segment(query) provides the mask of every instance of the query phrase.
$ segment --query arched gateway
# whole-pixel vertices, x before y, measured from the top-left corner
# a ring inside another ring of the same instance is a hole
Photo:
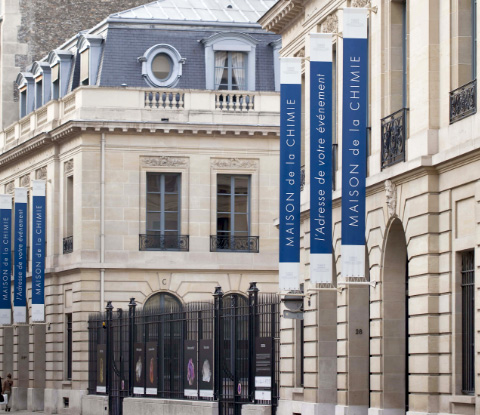
[[[390,414],[404,414],[408,409],[408,263],[406,239],[402,223],[398,218],[394,218],[389,225],[384,249],[382,286],[383,286],[383,394],[383,409]]]

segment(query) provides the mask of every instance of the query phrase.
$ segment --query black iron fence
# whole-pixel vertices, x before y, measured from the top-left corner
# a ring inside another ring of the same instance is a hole
[[[381,135],[382,139],[381,158],[381,168],[383,169],[399,162],[405,161],[405,149],[407,130],[406,126],[407,124],[407,108],[402,108],[402,109],[386,117],[381,120]]]
[[[130,396],[196,400],[215,400],[219,402],[219,415],[235,415],[241,413],[241,405],[247,403],[260,403],[272,406],[273,415],[278,402],[279,358],[279,297],[273,294],[259,294],[256,283],[252,283],[247,296],[239,294],[224,295],[218,286],[212,302],[196,302],[170,308],[152,308],[138,309],[132,297],[128,312],[121,309],[114,311],[110,301],[105,312],[93,314],[89,317],[89,377],[88,390],[90,394],[105,394],[109,396],[109,410],[112,415],[122,415],[123,398]]]
[[[476,105],[477,85],[476,80],[474,80],[450,92],[450,124],[476,113]]]

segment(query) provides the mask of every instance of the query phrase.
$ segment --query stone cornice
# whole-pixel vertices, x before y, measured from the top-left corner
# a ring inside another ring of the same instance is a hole
[[[300,0],[281,0],[259,19],[259,22],[265,30],[280,34],[284,28],[288,25],[304,11],[304,6],[303,8],[304,1]]]
[[[190,134],[197,135],[197,134],[228,136],[235,138],[242,136],[263,136],[268,137],[279,136],[280,132],[279,126],[271,125],[243,125],[209,124],[155,123],[131,122],[98,121],[69,121],[64,124],[54,129],[47,133],[42,133],[8,150],[0,155],[0,167],[17,161],[18,159],[38,150],[43,147],[50,145],[68,138],[73,135],[86,131],[95,132],[139,133]]]

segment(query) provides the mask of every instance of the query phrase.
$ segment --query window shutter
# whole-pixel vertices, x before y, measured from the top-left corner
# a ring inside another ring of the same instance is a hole
[[[89,49],[87,49],[80,53],[80,82],[82,83],[89,79]]]
[[[51,79],[52,83],[58,81],[59,77],[59,63],[58,63],[52,67],[51,70]]]

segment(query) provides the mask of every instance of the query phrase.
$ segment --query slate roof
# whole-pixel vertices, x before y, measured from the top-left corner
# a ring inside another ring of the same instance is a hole
[[[228,23],[254,23],[278,1],[276,0],[159,0],[148,4],[110,15],[110,18],[121,19],[133,19],[171,21],[223,22]]]

